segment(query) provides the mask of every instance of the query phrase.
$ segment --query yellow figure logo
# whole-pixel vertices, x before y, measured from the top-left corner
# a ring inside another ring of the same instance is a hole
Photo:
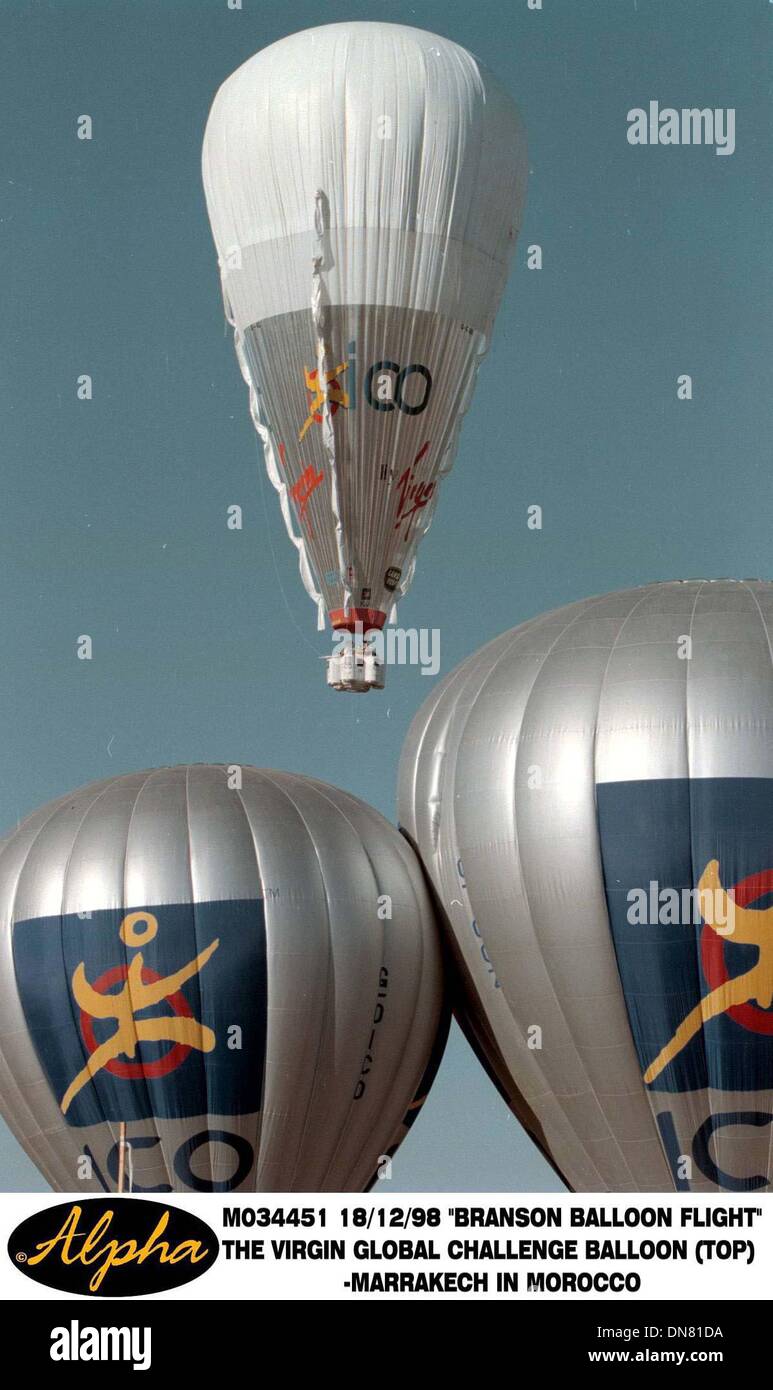
[[[211,1052],[217,1043],[214,1031],[190,1016],[164,1014],[156,1018],[137,1019],[137,1013],[170,998],[189,980],[200,972],[219,946],[219,938],[215,940],[193,960],[169,976],[148,980],[141,950],[134,956],[125,971],[125,983],[117,993],[103,993],[87,980],[83,961],[76,967],[72,979],[73,995],[83,1014],[92,1019],[114,1019],[117,1027],[110,1038],[94,1047],[88,1061],[69,1086],[61,1102],[61,1112],[65,1114],[76,1095],[102,1069],[108,1067],[120,1056],[134,1059],[138,1042],[169,1042],[204,1052]],[[119,930],[120,938],[127,947],[136,948],[154,939],[158,930],[157,919],[149,912],[133,912],[124,917]]]
[[[303,440],[312,423],[321,423],[324,417],[323,413],[325,402],[329,405],[330,415],[335,414],[339,407],[349,408],[349,395],[342,387],[338,379],[347,369],[348,363],[342,363],[325,374],[323,384],[319,383],[317,368],[311,371],[304,367],[306,389],[310,392],[309,413],[299,433],[299,442]]]
[[[763,1009],[769,1009],[773,1003],[773,907],[762,909],[742,908],[729,897],[720,882],[718,861],[712,860],[705,869],[698,887],[699,899],[705,924],[734,943],[756,946],[760,952],[756,964],[744,973],[725,981],[714,989],[687,1015],[670,1040],[643,1074],[645,1083],[652,1082],[708,1021],[736,1007],[755,1001]]]

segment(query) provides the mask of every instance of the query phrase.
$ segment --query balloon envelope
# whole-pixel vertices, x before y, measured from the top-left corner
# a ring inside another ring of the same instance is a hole
[[[53,1187],[68,1191],[115,1189],[121,1123],[127,1127],[130,1184],[133,1191],[363,1190],[382,1156],[393,1152],[418,1110],[444,1043],[441,961],[433,913],[416,856],[396,830],[363,802],[323,783],[281,772],[225,768],[193,765],[132,774],[87,786],[35,812],[0,845],[0,908],[3,949],[0,971],[0,1103],[5,1120]]]
[[[400,763],[400,823],[418,847],[445,910],[464,981],[469,1030],[519,1117],[571,1187],[580,1190],[744,1191],[770,1188],[773,1174],[773,585],[760,580],[664,583],[580,602],[525,623],[480,649],[433,692],[413,722]]]
[[[211,109],[203,147],[203,183],[221,270],[224,298],[270,477],[277,490],[307,590],[336,629],[379,628],[412,577],[416,548],[433,514],[440,477],[451,467],[461,418],[469,403],[479,362],[488,345],[521,218],[526,176],[526,150],[522,123],[509,96],[471,54],[448,40],[413,28],[383,23],[341,23],[296,33],[255,55],[222,84]]]

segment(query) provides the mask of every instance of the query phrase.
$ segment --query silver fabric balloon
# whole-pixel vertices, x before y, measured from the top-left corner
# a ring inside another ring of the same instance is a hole
[[[92,784],[36,811],[0,844],[0,1106],[15,1135],[54,1188],[68,1191],[116,1189],[121,1125],[126,1125],[126,1186],[135,1191],[360,1191],[367,1186],[381,1157],[394,1151],[418,1110],[445,1041],[441,955],[434,914],[417,858],[402,836],[368,805],[331,786],[288,773],[202,765],[156,769]]]
[[[590,1191],[745,1191],[770,1189],[773,1171],[773,584],[760,581],[687,581],[654,585],[583,601],[534,619],[497,638],[456,669],[431,695],[413,722],[400,763],[400,823],[418,848],[444,907],[464,983],[468,1030],[514,1110],[572,1188]]]

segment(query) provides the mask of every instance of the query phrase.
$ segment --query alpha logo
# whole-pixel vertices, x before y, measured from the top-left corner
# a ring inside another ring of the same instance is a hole
[[[321,424],[324,418],[324,410],[326,402],[331,416],[341,407],[348,410],[350,402],[348,393],[343,388],[339,379],[347,371],[347,362],[342,362],[335,368],[324,374],[322,383],[320,383],[318,370],[304,367],[305,383],[310,398],[307,418],[302,426],[298,436],[299,442],[303,440],[308,430],[313,423]]]
[[[206,1223],[191,1213],[153,1201],[112,1196],[63,1203],[32,1214],[14,1230],[7,1245],[9,1257],[18,1270],[37,1283],[72,1294],[108,1297],[122,1297],[164,1292],[198,1278],[215,1263],[219,1248],[218,1238]]]
[[[765,1131],[773,1122],[769,1100],[773,1081],[773,780],[761,778],[659,780],[598,784],[596,790],[606,896],[617,961],[633,1039],[667,1153],[674,1169],[685,1153],[717,1187],[742,1191],[770,1186],[765,1173],[740,1171],[746,1162],[764,1167],[761,1157],[751,1158],[752,1142],[736,1145],[733,1159],[720,1169],[711,1141],[724,1131],[723,1153],[730,1155],[728,1126]],[[675,896],[695,894],[701,913],[630,920],[629,896],[642,883],[667,884]],[[745,1105],[738,1104],[739,1092],[749,1094]]]
[[[254,1113],[260,1109],[266,1033],[266,958],[263,904],[255,899],[230,902],[162,905],[124,913],[113,910],[93,911],[87,920],[75,914],[17,922],[13,936],[14,965],[22,1008],[39,1058],[67,1123],[76,1127],[143,1119]],[[240,1029],[240,1047],[229,1046],[229,1030]]]

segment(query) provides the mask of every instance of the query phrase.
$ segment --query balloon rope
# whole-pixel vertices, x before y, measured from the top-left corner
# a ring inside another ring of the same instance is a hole
[[[119,1127],[118,1156],[118,1170],[117,1189],[118,1193],[122,1193],[124,1189],[125,1177],[125,1157],[127,1145],[126,1136],[126,1122],[121,1122]]]

